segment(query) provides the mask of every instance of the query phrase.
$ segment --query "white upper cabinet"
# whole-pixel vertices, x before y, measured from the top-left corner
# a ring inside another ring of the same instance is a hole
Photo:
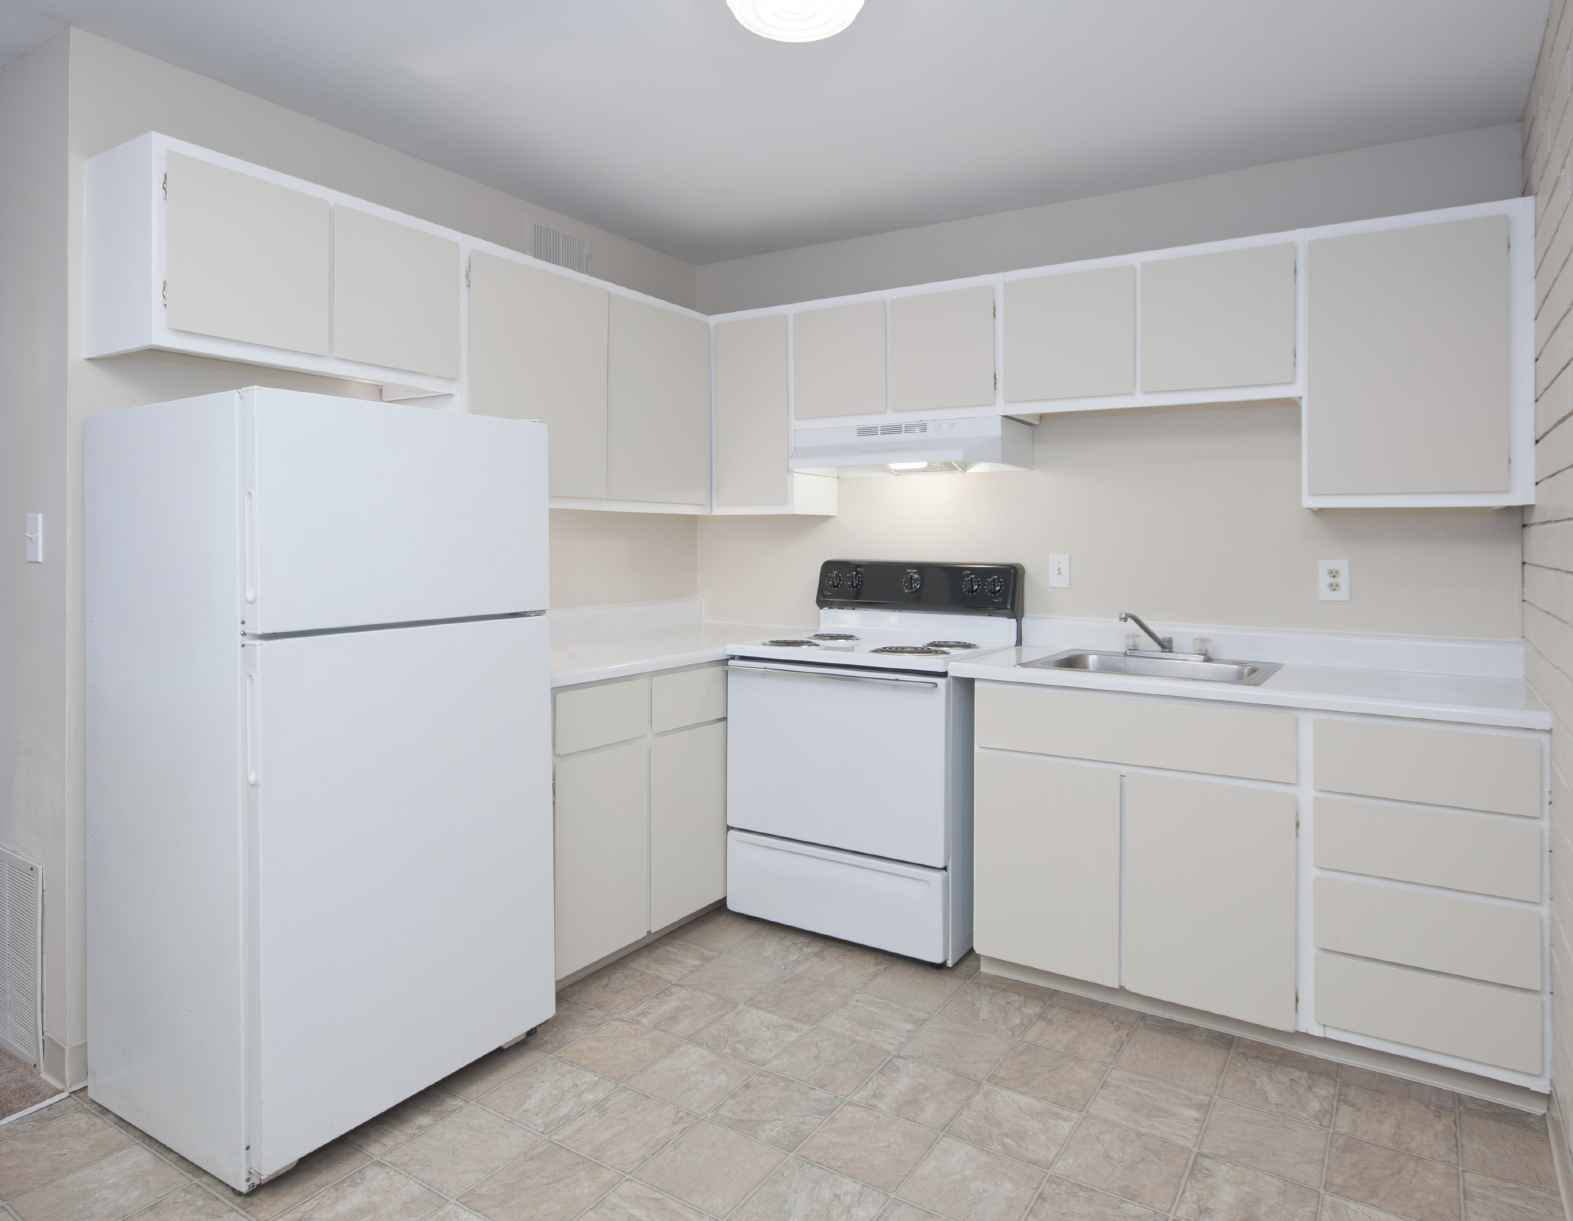
[[[1306,491],[1310,496],[1476,493],[1510,503],[1511,378],[1509,216],[1498,214],[1309,241],[1309,370],[1306,403]]]
[[[333,354],[338,357],[367,364],[406,369],[448,379],[460,377],[460,323],[461,259],[459,242],[342,205],[333,210]]]
[[[887,410],[886,345],[886,302],[877,300],[796,312],[792,317],[792,349],[793,417],[803,419],[882,413]]]
[[[164,289],[167,325],[174,330],[324,356],[329,351],[329,207],[327,201],[192,157],[170,152],[166,164],[166,273]]]
[[[1141,327],[1140,386],[1145,393],[1288,384],[1295,381],[1296,295],[1296,245],[1285,243],[1145,262],[1141,266]]]
[[[717,324],[714,329],[714,381],[716,504],[722,506],[786,504],[789,494],[787,316],[776,314]]]
[[[1135,267],[1128,265],[1006,281],[1004,288],[1004,401],[1018,402],[1129,394],[1135,390],[1136,286]]]
[[[889,301],[889,349],[890,405],[893,411],[910,412],[993,405],[996,399],[994,323],[995,305],[994,286],[986,285],[894,298]]]
[[[479,414],[543,420],[548,426],[549,492],[553,497],[604,498],[607,494],[608,291],[599,286],[476,250],[470,259],[468,409]]]
[[[607,495],[610,500],[700,506],[709,505],[710,447],[710,328],[705,319],[615,294],[610,299],[608,338],[608,422]]]

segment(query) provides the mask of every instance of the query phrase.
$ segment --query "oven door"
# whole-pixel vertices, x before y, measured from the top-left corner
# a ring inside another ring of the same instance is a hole
[[[937,868],[947,866],[949,679],[943,674],[912,674],[808,664],[800,666],[735,660],[728,666],[728,826],[738,829]]]

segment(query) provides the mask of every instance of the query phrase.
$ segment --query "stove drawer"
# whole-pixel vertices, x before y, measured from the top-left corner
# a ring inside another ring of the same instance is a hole
[[[727,907],[737,912],[931,962],[946,961],[949,875],[944,871],[883,860],[857,854],[734,831],[728,833]]]

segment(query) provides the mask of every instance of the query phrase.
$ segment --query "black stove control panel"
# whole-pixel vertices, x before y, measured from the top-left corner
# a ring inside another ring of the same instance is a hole
[[[1019,564],[943,564],[847,560],[830,560],[821,566],[816,601],[820,608],[867,609],[918,609],[939,613],[966,613],[1002,617],[1022,618],[1024,567]]]

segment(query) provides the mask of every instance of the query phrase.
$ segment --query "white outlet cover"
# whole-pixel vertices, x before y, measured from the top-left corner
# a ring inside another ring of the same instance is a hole
[[[1350,601],[1350,578],[1349,561],[1340,559],[1324,559],[1318,561],[1318,580],[1319,598],[1323,600]]]
[[[1048,584],[1052,588],[1067,588],[1071,587],[1070,560],[1069,555],[1050,555],[1050,572]]]

